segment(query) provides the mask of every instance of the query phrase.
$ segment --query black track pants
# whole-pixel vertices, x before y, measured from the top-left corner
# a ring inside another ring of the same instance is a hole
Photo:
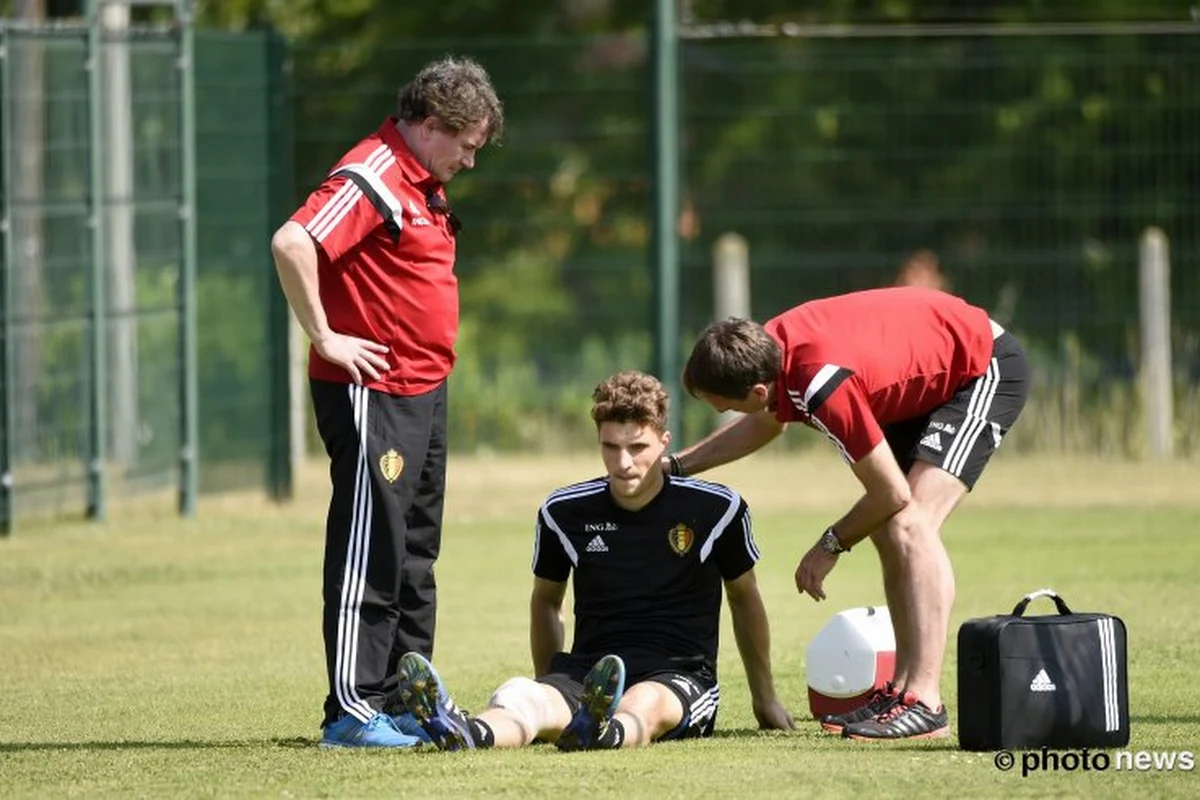
[[[425,394],[410,397],[390,395],[359,386],[313,380],[311,390],[318,429],[330,459],[332,494],[327,520],[323,586],[323,628],[329,689],[325,704],[325,725],[348,713],[365,720],[382,707],[385,694],[394,686],[396,661],[402,653],[412,649],[432,657],[436,612],[436,589],[433,566],[439,553],[446,470],[446,417],[447,393],[445,384]]]

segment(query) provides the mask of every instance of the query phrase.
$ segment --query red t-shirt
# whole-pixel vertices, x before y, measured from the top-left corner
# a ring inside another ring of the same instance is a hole
[[[883,440],[882,425],[925,415],[945,403],[968,381],[985,373],[993,350],[993,328],[986,312],[950,294],[912,286],[864,291],[807,302],[769,321],[764,329],[780,343],[783,353],[782,371],[776,385],[776,418],[782,422],[800,421],[824,432],[836,444],[845,460],[854,464]]]
[[[441,184],[418,162],[398,132],[395,118],[388,118],[379,129],[349,150],[291,219],[304,226],[317,244],[320,295],[331,330],[388,345],[389,350],[384,356],[391,368],[368,387],[396,395],[418,395],[433,389],[445,379],[453,366],[459,317],[457,278],[454,273],[455,243],[447,215],[430,212],[427,198],[442,194]],[[322,359],[314,350],[310,350],[309,375],[314,379],[350,383],[347,371]]]

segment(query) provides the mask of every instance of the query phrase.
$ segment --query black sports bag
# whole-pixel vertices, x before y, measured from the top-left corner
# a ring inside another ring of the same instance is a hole
[[[960,745],[966,751],[1049,747],[1061,749],[1092,747],[1121,747],[1129,741],[1126,632],[1122,619],[1102,613],[1073,613],[1055,591],[1046,588],[1026,595],[1009,614],[968,620],[958,630],[958,733]],[[1022,616],[1032,599],[1044,596],[1053,599],[1059,614],[1033,617]]]

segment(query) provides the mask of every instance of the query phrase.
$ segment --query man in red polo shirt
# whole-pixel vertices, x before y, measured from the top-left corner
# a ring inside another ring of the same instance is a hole
[[[696,473],[742,457],[772,441],[787,423],[797,421],[820,430],[833,442],[866,491],[859,501],[824,533],[801,560],[795,576],[798,589],[819,601],[825,598],[823,582],[841,555],[868,536],[881,556],[886,601],[896,633],[896,665],[893,683],[858,710],[822,719],[822,728],[855,739],[899,739],[947,735],[950,721],[940,698],[939,683],[954,591],[953,571],[940,537],[943,523],[975,481],[1023,407],[1028,393],[1028,364],[1019,343],[979,309],[950,294],[925,288],[907,287],[864,291],[804,303],[762,325],[745,320],[728,320],[709,326],[695,346],[684,371],[687,390],[719,411],[735,410],[745,414],[698,443],[664,460],[664,469],[677,474]]]
[[[436,607],[433,564],[439,554],[446,465],[446,380],[454,364],[459,311],[454,249],[459,220],[451,213],[442,187],[461,170],[473,168],[477,152],[503,132],[503,108],[484,68],[470,59],[446,58],[427,65],[400,93],[397,114],[348,151],[271,241],[282,289],[311,343],[309,375],[317,426],[331,461],[332,495],[327,518],[323,590],[323,623],[329,690],[325,705],[322,745],[407,747],[419,742],[383,709],[396,684],[395,669],[399,655],[409,651],[432,654]]]

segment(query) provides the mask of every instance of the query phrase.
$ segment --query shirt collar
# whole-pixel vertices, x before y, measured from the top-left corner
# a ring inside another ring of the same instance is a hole
[[[378,135],[389,147],[394,155],[402,173],[409,182],[426,190],[436,191],[441,185],[418,160],[397,128],[398,118],[390,115],[383,123],[378,130]]]

